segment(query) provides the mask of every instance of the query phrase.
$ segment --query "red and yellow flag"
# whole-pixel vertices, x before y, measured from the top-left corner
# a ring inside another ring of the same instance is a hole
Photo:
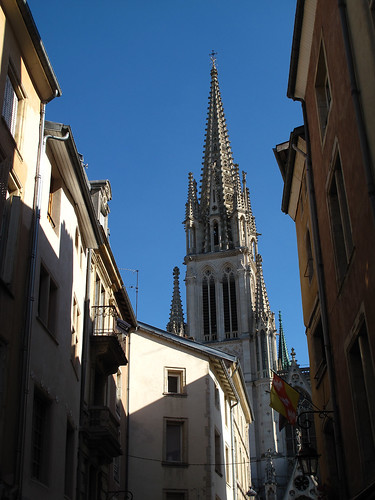
[[[284,380],[274,373],[270,394],[270,407],[271,407],[286,418],[290,424],[295,425],[297,418],[297,408],[300,394],[288,384]]]

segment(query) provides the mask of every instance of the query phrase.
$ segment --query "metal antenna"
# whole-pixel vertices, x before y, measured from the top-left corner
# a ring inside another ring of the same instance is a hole
[[[132,289],[130,288],[135,289],[136,295],[135,313],[136,319],[137,321],[138,300],[139,280],[139,271],[138,269],[120,268],[118,269],[121,271],[127,271],[131,272],[136,273],[136,285],[130,285],[126,288]]]

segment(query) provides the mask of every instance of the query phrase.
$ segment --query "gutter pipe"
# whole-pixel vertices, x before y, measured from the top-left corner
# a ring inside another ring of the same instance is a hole
[[[82,360],[80,398],[79,430],[79,434],[78,441],[79,439],[77,466],[77,498],[80,498],[81,486],[82,447],[81,445],[83,440],[81,431],[83,426],[84,416],[84,407],[85,395],[86,377],[88,357],[89,341],[90,302],[91,286],[91,279],[90,281],[91,273],[92,251],[89,247],[88,251],[86,275],[86,283],[83,326],[82,351]]]
[[[233,376],[239,368],[239,363],[237,359],[236,366],[234,371],[232,375],[230,375],[222,359],[221,361],[221,365],[224,371],[232,389],[234,393],[236,400],[234,404],[230,404],[230,412],[231,434],[231,445],[232,467],[233,489],[233,500],[237,500],[237,487],[236,464],[236,452],[234,444],[234,423],[233,408],[239,404],[239,396],[235,388],[232,380]]]

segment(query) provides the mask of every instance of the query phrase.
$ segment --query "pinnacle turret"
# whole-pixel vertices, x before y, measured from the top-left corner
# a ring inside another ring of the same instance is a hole
[[[279,370],[285,370],[289,367],[290,363],[286,342],[283,330],[281,314],[281,311],[279,311],[279,337],[278,356],[278,360]]]
[[[173,269],[174,284],[173,287],[173,294],[171,303],[170,318],[166,328],[168,332],[181,336],[185,336],[186,325],[184,322],[182,303],[180,293],[179,276],[180,272],[178,266]]]
[[[264,280],[262,264],[262,258],[259,253],[256,258],[257,274],[256,304],[256,318],[265,322],[270,318],[271,312],[268,297]]]

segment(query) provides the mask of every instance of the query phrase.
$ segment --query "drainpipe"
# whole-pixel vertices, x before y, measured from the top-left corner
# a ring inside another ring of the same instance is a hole
[[[129,452],[130,430],[130,381],[131,359],[131,337],[132,333],[136,333],[138,329],[137,310],[137,301],[138,299],[136,295],[136,325],[134,331],[129,330],[128,337],[128,368],[127,375],[128,373],[127,382],[127,392],[126,396],[127,406],[127,415],[126,440],[126,456],[127,458],[126,463],[125,486],[125,490],[128,491],[129,487]],[[137,283],[136,294],[138,293],[138,271],[137,274]]]
[[[236,399],[235,403],[232,406],[230,403],[230,412],[231,434],[231,444],[232,466],[233,492],[233,500],[237,500],[237,488],[236,465],[236,452],[234,444],[234,423],[233,408],[239,404],[239,397],[235,388],[232,381],[234,375],[237,371],[239,367],[239,362],[240,361],[236,360],[235,369],[231,375],[228,371],[222,359],[221,364],[235,395]]]
[[[80,498],[81,490],[82,445],[83,440],[81,431],[83,426],[84,418],[84,411],[85,391],[87,371],[88,356],[90,343],[90,337],[89,326],[91,317],[90,314],[91,278],[92,249],[88,249],[86,276],[86,284],[84,310],[83,327],[82,350],[82,359],[80,397],[79,431],[78,439],[79,443],[78,449],[77,477],[77,484],[76,488],[77,492],[77,498]]]
[[[46,103],[42,101],[40,107],[39,134],[34,190],[31,244],[30,264],[27,291],[27,297],[25,317],[25,326],[22,339],[20,372],[21,380],[19,422],[19,430],[16,457],[16,464],[15,484],[18,485],[17,498],[22,498],[26,427],[29,387],[30,354],[32,330],[33,311],[35,299],[34,295],[39,233],[41,214],[42,183],[43,179],[42,164],[47,139],[52,138],[59,140],[66,140],[69,136],[62,137],[44,136],[45,115]]]
[[[374,174],[372,168],[372,162],[370,149],[362,109],[360,98],[360,91],[358,87],[355,70],[354,60],[350,37],[350,32],[347,15],[346,0],[338,0],[338,5],[346,55],[348,74],[349,74],[351,93],[355,111],[361,150],[365,172],[368,193],[373,216],[375,222],[375,193]]]
[[[333,360],[329,332],[329,326],[325,288],[325,284],[321,246],[320,241],[318,220],[311,157],[311,147],[307,114],[305,101],[302,99],[295,99],[301,102],[303,114],[307,153],[305,157],[307,186],[309,193],[309,204],[311,219],[314,251],[317,268],[317,275],[318,293],[321,312],[321,316],[325,354],[326,355],[327,369],[330,391],[330,396],[332,407],[334,414],[333,422],[335,447],[339,480],[341,490],[340,499],[346,499],[346,477],[343,456],[342,443],[339,412],[337,402],[334,365]]]
[[[234,423],[233,408],[238,405],[238,401],[237,401],[232,405],[230,405],[230,410],[231,432],[231,440],[232,444],[231,448],[232,460],[232,467],[233,487],[233,500],[237,500],[237,487],[236,466],[236,452],[234,444]]]
[[[31,227],[32,233],[30,263],[27,292],[27,297],[25,319],[25,326],[22,339],[20,372],[21,378],[19,425],[18,440],[16,457],[16,477],[15,484],[19,486],[17,494],[17,499],[22,497],[25,434],[26,427],[27,401],[29,390],[29,374],[31,329],[33,312],[35,275],[39,228],[40,222],[40,207],[42,178],[41,173],[41,161],[43,149],[43,143],[46,103],[41,101],[40,107],[39,136],[36,169],[34,188],[34,193],[32,223]]]

